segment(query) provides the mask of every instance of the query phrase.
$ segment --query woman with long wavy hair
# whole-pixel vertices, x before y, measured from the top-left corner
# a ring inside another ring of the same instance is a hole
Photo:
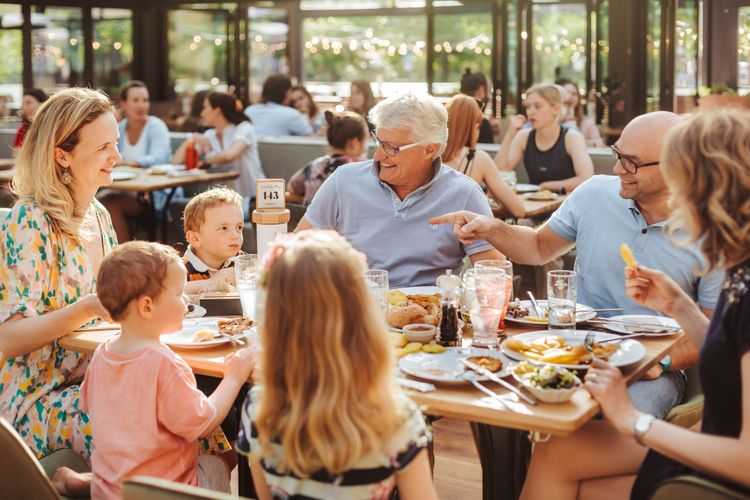
[[[303,231],[278,240],[267,252],[264,281],[267,287],[264,318],[261,323],[263,348],[261,383],[253,389],[244,407],[238,446],[240,453],[250,453],[250,466],[259,498],[271,498],[271,492],[285,497],[297,495],[310,498],[388,498],[395,486],[403,499],[436,499],[426,449],[431,437],[420,411],[395,386],[393,356],[382,313],[363,277],[366,266],[365,256],[355,250],[339,235],[330,231]]]
[[[91,451],[91,431],[88,419],[79,407],[79,386],[90,358],[86,355],[66,350],[57,340],[96,318],[109,318],[95,294],[95,277],[100,263],[116,244],[116,238],[108,213],[94,196],[98,189],[111,183],[112,169],[121,159],[117,149],[118,132],[111,101],[101,92],[82,88],[71,88],[57,93],[39,108],[19,152],[13,187],[19,198],[4,221],[0,221],[0,262],[0,415],[11,423],[38,458],[61,448],[71,448],[87,460]]]

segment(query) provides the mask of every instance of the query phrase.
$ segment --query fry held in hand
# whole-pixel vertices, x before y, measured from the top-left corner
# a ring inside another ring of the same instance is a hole
[[[637,267],[637,263],[635,259],[632,251],[630,247],[625,243],[620,244],[620,253],[623,260],[628,268],[635,271]]]

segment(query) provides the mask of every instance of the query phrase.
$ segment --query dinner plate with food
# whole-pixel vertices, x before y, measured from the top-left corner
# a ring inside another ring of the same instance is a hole
[[[592,356],[584,347],[583,342],[585,337],[582,333],[557,335],[546,330],[515,335],[503,341],[501,345],[501,351],[509,358],[520,361],[530,361],[536,363],[547,363],[569,369],[587,369],[592,361]],[[646,353],[646,348],[638,341],[631,339],[627,339],[619,342],[595,343],[593,349],[597,358],[602,359],[617,367],[625,367],[641,361]],[[596,334],[596,341],[607,341],[620,338],[618,335],[602,332]]]
[[[181,330],[173,333],[161,336],[161,341],[173,347],[186,348],[206,348],[232,342],[232,339],[242,338],[246,332],[254,327],[254,321],[248,318],[233,318],[209,317],[207,318],[185,319]]]
[[[470,383],[464,374],[468,370],[461,360],[466,359],[494,373],[499,377],[503,377],[509,374],[508,369],[515,363],[498,351],[488,351],[487,349],[456,347],[449,347],[443,352],[435,354],[421,351],[406,355],[399,360],[399,368],[406,374],[426,380],[442,383]],[[484,381],[488,379],[477,373],[475,380]]]
[[[545,299],[536,301],[540,308],[542,316],[535,316],[533,306],[530,300],[514,300],[509,303],[507,310],[505,320],[513,322],[528,325],[533,325],[548,324],[548,303]],[[581,304],[576,304],[576,323],[584,322],[596,317],[596,313],[591,307]]]
[[[644,336],[667,336],[675,334],[681,330],[679,323],[672,318],[652,315],[620,315],[607,318],[608,321],[603,323],[604,327],[612,331],[625,334],[631,334],[638,333]]]
[[[439,326],[441,317],[440,298],[440,288],[436,286],[423,286],[421,287],[413,287],[393,289],[388,292],[388,324],[394,331],[400,331],[403,326],[414,324],[426,324]]]
[[[533,201],[552,201],[557,199],[560,195],[549,190],[545,189],[538,189],[540,190],[525,195],[525,199]]]

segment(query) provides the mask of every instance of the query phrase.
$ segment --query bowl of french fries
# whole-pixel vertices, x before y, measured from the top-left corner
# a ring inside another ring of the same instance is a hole
[[[581,380],[567,369],[551,365],[535,366],[527,362],[523,362],[516,365],[512,371],[513,377],[540,401],[548,403],[562,403],[570,400],[575,392],[582,386]]]

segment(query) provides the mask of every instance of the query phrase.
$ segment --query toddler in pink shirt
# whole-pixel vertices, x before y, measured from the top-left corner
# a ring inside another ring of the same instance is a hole
[[[180,330],[187,303],[184,293],[186,271],[178,254],[171,248],[155,243],[132,241],[115,248],[102,263],[97,278],[97,294],[103,306],[122,327],[122,332],[97,348],[80,389],[83,408],[90,417],[93,440],[91,497],[115,499],[120,497],[121,480],[138,475],[152,476],[182,483],[229,491],[229,468],[216,456],[199,456],[197,439],[212,434],[226,416],[242,385],[248,378],[254,366],[254,351],[246,348],[227,357],[224,366],[224,379],[209,398],[198,390],[192,371],[182,358],[160,342],[160,335]]]

